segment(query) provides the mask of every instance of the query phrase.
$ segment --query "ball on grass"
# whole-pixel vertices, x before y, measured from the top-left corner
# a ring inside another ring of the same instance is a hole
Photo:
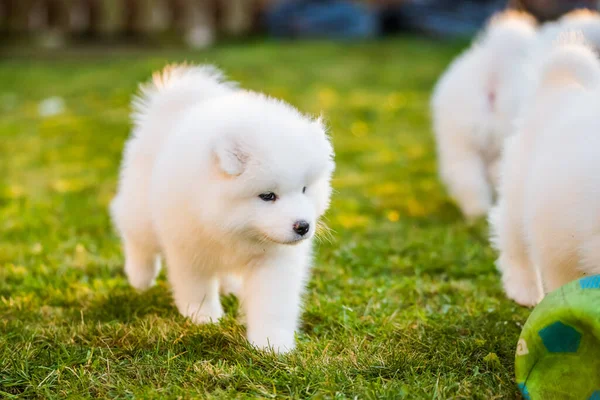
[[[563,399],[600,400],[600,275],[595,275],[574,281],[548,294],[538,306],[533,310],[524,327],[517,345],[516,360],[516,380],[523,397],[528,400]]]

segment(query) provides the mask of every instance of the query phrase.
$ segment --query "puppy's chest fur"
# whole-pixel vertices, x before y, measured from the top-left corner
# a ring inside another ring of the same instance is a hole
[[[211,237],[203,235],[199,235],[196,240],[190,241],[187,251],[192,253],[197,265],[202,265],[204,269],[222,272],[242,272],[244,270],[263,263],[265,259],[273,255],[278,250],[267,244],[261,244],[243,240],[242,239],[225,241],[216,240],[215,236]]]

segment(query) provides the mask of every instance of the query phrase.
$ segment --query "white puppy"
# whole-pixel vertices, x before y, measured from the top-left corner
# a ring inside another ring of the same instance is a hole
[[[485,215],[492,205],[497,176],[497,171],[503,139],[513,131],[513,120],[516,114],[515,98],[519,93],[514,91],[512,81],[521,63],[525,58],[536,37],[535,19],[528,14],[511,11],[495,16],[475,43],[452,63],[437,84],[432,97],[432,109],[433,127],[436,137],[441,178],[467,218],[472,219]]]
[[[502,274],[504,290],[510,298],[523,305],[535,305],[545,294],[582,275],[600,273],[600,156],[600,64],[592,50],[583,44],[583,39],[571,35],[560,42],[545,56],[534,92],[524,109],[517,134],[507,140],[502,164],[498,203],[490,215],[493,242],[499,251],[498,267]]]
[[[600,50],[600,13],[591,10],[583,9],[579,9],[571,12],[562,17],[559,21],[559,23],[563,31],[578,31],[582,33],[586,40],[596,51]]]
[[[527,103],[535,90],[536,74],[538,74],[541,67],[541,63],[545,62],[546,56],[560,38],[570,32],[579,32],[588,44],[594,47],[596,51],[600,50],[600,14],[594,11],[586,10],[575,10],[561,17],[558,21],[548,22],[541,26],[531,47],[527,53],[526,57],[516,64],[512,71],[512,75],[504,89],[506,93],[513,95],[507,98],[511,108],[509,112],[513,123],[520,118],[521,111]],[[513,126],[507,137],[511,136],[517,127]]]
[[[600,50],[600,15],[598,12],[589,10],[576,10],[566,14],[557,21],[548,22],[541,26],[539,30],[538,37],[529,55],[526,65],[530,66],[531,62],[540,62],[544,59],[543,55],[549,51],[553,46],[557,39],[568,32],[578,31],[582,34],[587,42],[597,50]]]
[[[159,271],[158,254],[164,255],[176,305],[181,313],[197,323],[216,321],[224,314],[219,299],[219,284],[231,273],[242,275],[241,302],[246,315],[248,339],[256,346],[281,352],[291,350],[298,325],[302,294],[310,269],[313,238],[318,221],[328,207],[331,193],[330,180],[334,168],[333,149],[321,121],[308,118],[289,105],[257,93],[236,89],[234,85],[223,82],[220,73],[213,68],[180,66],[166,69],[156,75],[134,103],[134,130],[124,152],[118,192],[111,206],[113,220],[122,238],[125,252],[125,271],[133,287],[146,290],[152,284]]]

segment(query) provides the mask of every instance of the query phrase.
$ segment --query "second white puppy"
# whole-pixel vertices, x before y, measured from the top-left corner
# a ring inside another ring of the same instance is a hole
[[[132,286],[143,290],[152,284],[159,270],[158,254],[164,255],[176,305],[181,313],[197,323],[215,322],[224,314],[219,299],[219,288],[228,275],[234,273],[242,276],[241,303],[246,314],[248,339],[257,346],[281,352],[293,349],[301,305],[301,298],[311,265],[312,241],[318,220],[328,208],[331,191],[330,180],[334,167],[332,146],[321,121],[306,117],[287,104],[253,92],[240,90],[222,80],[220,73],[211,67],[179,67],[168,68],[156,75],[135,103],[134,130],[125,148],[118,192],[111,206],[113,220],[122,238],[125,252],[125,271]]]
[[[513,130],[513,120],[517,112],[515,97],[519,95],[512,81],[518,78],[520,64],[525,58],[536,37],[535,20],[530,15],[513,11],[508,11],[495,16],[477,41],[463,54],[452,63],[435,87],[431,103],[434,132],[436,136],[440,174],[449,191],[467,218],[471,219],[486,215],[492,205],[497,176],[497,169],[503,141]]]
[[[535,305],[545,294],[582,275],[600,273],[600,134],[600,64],[594,52],[584,44],[582,38],[570,35],[553,48],[542,62],[537,84],[533,96],[525,107],[517,134],[507,140],[504,154],[498,204],[489,217],[493,232],[492,239],[499,251],[498,266],[502,274],[504,289],[510,298],[523,305]]]

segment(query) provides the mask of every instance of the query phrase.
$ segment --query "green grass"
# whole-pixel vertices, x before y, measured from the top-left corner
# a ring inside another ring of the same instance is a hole
[[[515,398],[514,351],[518,335],[529,312],[504,298],[494,266],[494,253],[489,247],[485,221],[469,227],[462,219],[437,178],[434,145],[428,118],[429,93],[438,75],[460,47],[416,39],[352,45],[312,43],[228,45],[203,53],[71,55],[63,59],[5,59],[0,65],[0,397],[15,398],[177,398],[207,397],[222,398],[451,398]],[[306,112],[323,112],[329,122],[337,154],[334,201],[326,220],[335,233],[332,242],[318,246],[313,276],[309,284],[297,350],[285,357],[259,353],[244,341],[244,327],[235,320],[236,300],[225,298],[228,315],[218,326],[195,326],[177,314],[164,277],[148,293],[138,294],[129,288],[121,269],[123,260],[120,245],[107,217],[107,206],[114,193],[122,146],[129,132],[129,100],[138,83],[167,62],[186,60],[215,62],[243,85],[285,99]],[[53,95],[65,98],[66,112],[46,119],[38,116],[38,102]]]

